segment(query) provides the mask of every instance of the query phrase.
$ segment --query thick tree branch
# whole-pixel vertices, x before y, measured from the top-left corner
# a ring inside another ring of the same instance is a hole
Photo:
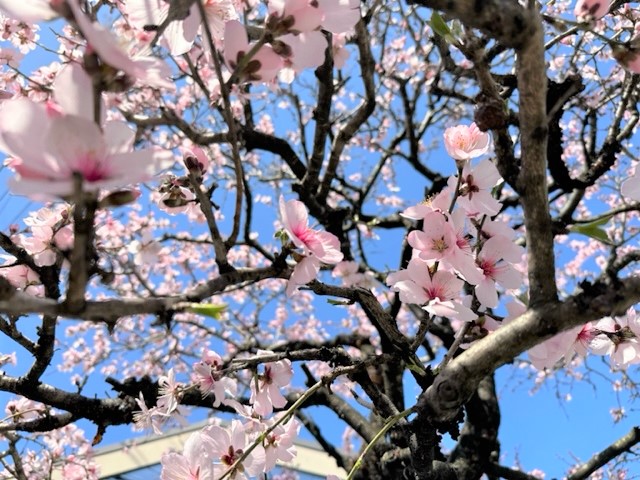
[[[602,280],[592,285],[583,285],[583,291],[562,302],[550,302],[537,306],[532,306],[527,312],[483,339],[478,341],[451,362],[436,378],[433,385],[420,397],[419,402],[422,408],[426,409],[433,420],[438,423],[452,420],[457,414],[462,405],[466,403],[484,377],[536,344],[566,329],[610,315],[622,315],[628,307],[640,301],[640,277],[630,277],[613,284]]]
[[[547,301],[554,301],[557,297],[557,289],[555,279],[554,237],[552,231],[549,211],[546,178],[547,165],[546,161],[548,128],[546,102],[546,87],[547,83],[542,24],[535,2],[530,2],[529,15],[535,28],[531,31],[529,40],[517,53],[516,65],[519,96],[519,118],[521,137],[522,161],[518,184],[525,219],[529,276],[529,300],[532,305]]]
[[[516,48],[521,48],[529,42],[538,28],[537,23],[523,7],[517,2],[509,0],[486,0],[482,1],[472,0],[460,0],[456,1],[442,0],[414,0],[409,3],[425,6],[442,12],[452,17],[457,18],[466,26],[478,29],[507,47]]]

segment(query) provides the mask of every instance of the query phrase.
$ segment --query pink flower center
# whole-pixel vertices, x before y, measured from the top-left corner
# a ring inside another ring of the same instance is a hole
[[[99,181],[109,177],[109,171],[102,158],[97,158],[93,152],[88,152],[77,159],[75,163],[75,167],[73,170],[81,174],[86,181],[91,182]]]
[[[490,260],[480,260],[479,264],[478,265],[482,270],[485,276],[490,278],[494,278],[494,276],[497,272],[496,263]]]
[[[441,285],[432,285],[431,287],[424,289],[425,293],[426,293],[430,300],[446,301],[446,292],[445,288]]]
[[[311,238],[313,238],[315,233],[312,229],[303,227],[295,230],[292,232],[306,245],[310,244],[309,243]]]

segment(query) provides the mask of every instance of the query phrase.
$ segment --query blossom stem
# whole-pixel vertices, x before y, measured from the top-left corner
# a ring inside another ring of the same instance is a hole
[[[202,0],[198,0],[197,5],[201,16],[203,20],[203,26],[208,44],[210,49],[216,75],[220,86],[220,90],[223,102],[223,112],[229,131],[229,141],[231,148],[234,167],[234,171],[236,178],[236,193],[232,231],[224,245],[227,250],[234,245],[240,229],[240,220],[244,190],[244,174],[238,146],[239,145],[234,116],[229,94],[231,83],[225,83],[223,78],[221,65],[211,31],[207,19],[205,8]],[[252,49],[250,53],[254,54],[257,52]]]
[[[462,179],[463,165],[458,165],[458,170],[457,181],[456,186],[454,190],[452,199],[448,211],[451,214],[454,208],[457,199],[459,195],[459,191],[462,184]]]
[[[383,437],[386,433],[400,421],[412,413],[414,413],[414,406],[388,418],[381,429],[367,445],[360,455],[351,469],[346,480],[352,480],[354,477],[357,471],[361,466],[364,458],[373,447],[379,439]]]

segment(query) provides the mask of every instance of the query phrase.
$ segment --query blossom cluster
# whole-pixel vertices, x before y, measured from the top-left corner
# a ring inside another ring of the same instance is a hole
[[[488,152],[491,146],[489,134],[481,132],[476,125],[467,126],[461,125],[447,129],[444,136],[445,148],[458,164],[458,174],[449,178],[447,186],[433,198],[424,203],[409,208],[402,213],[406,217],[421,222],[422,227],[409,233],[407,240],[414,252],[406,269],[388,274],[387,282],[403,302],[419,305],[430,314],[464,322],[473,321],[478,318],[477,311],[498,307],[498,288],[517,289],[522,286],[522,276],[516,265],[521,261],[523,249],[514,243],[516,234],[507,224],[493,219],[501,208],[501,203],[493,197],[493,188],[502,180],[492,161],[485,159],[474,165],[471,160]],[[473,296],[463,296],[463,290],[465,283],[473,287]]]
[[[281,360],[273,362],[265,361],[262,372],[249,380],[251,395],[247,406],[237,402],[238,380],[225,370],[222,358],[213,350],[205,350],[200,361],[193,364],[192,385],[198,388],[204,398],[212,397],[212,406],[217,407],[222,404],[234,409],[242,420],[234,420],[226,425],[211,425],[191,435],[185,444],[182,453],[172,452],[163,454],[161,479],[166,480],[182,480],[190,478],[213,479],[227,474],[236,479],[245,479],[273,469],[278,461],[291,461],[297,453],[292,443],[297,436],[300,426],[298,421],[284,417],[285,412],[274,413],[274,409],[283,409],[288,403],[280,389],[288,386],[293,376],[290,360]],[[158,434],[162,434],[162,427],[169,421],[185,422],[179,405],[188,386],[177,381],[174,370],[170,369],[167,375],[159,378],[159,393],[154,406],[148,407],[142,393],[137,400],[140,410],[133,414],[137,427],[151,429]],[[271,353],[258,350],[256,359]]]

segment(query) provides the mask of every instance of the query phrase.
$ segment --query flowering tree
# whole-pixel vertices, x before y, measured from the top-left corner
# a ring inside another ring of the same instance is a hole
[[[5,154],[11,192],[31,198],[30,212],[0,233],[3,261],[0,270],[1,391],[11,395],[0,427],[2,478],[41,479],[61,470],[65,479],[98,478],[90,451],[113,426],[129,424],[161,434],[172,422],[185,422],[194,407],[210,412],[212,424],[191,436],[181,451],[164,454],[162,479],[260,478],[295,455],[294,440],[304,426],[352,478],[475,479],[482,477],[534,478],[500,463],[500,409],[493,376],[497,368],[510,362],[540,382],[564,374],[587,379],[594,356],[604,356],[621,389],[636,393],[633,364],[640,363],[640,279],[637,275],[640,183],[636,144],[640,73],[639,12],[624,1],[414,0],[408,3],[347,0],[96,0],[0,0],[5,46],[1,48],[0,148]],[[572,480],[585,479],[640,441],[638,428],[567,473]],[[337,413],[351,449],[334,445],[307,408],[317,406]],[[446,432],[456,441],[453,449],[445,452],[441,439]],[[42,51],[34,68],[31,50]]]

